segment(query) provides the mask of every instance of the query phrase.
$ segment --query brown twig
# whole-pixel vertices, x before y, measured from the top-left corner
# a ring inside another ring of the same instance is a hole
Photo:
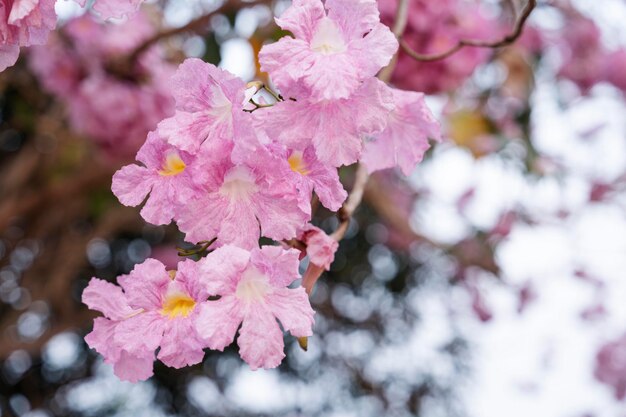
[[[408,12],[409,0],[400,0],[397,10],[392,31],[396,38],[400,41],[408,23]],[[386,67],[382,69],[378,75],[378,78],[385,82],[390,80],[398,58],[398,50],[394,55],[391,61]]]
[[[537,0],[529,0],[516,22],[513,31],[503,38],[496,41],[488,41],[465,39],[459,40],[457,44],[451,48],[443,52],[434,54],[421,54],[412,49],[404,39],[400,39],[400,44],[404,52],[415,60],[422,62],[429,62],[441,60],[447,58],[466,47],[494,48],[500,48],[514,43],[521,35],[525,24],[537,4]]]
[[[344,237],[348,229],[351,218],[355,211],[362,202],[364,192],[369,176],[367,170],[364,165],[358,165],[355,175],[355,181],[351,192],[346,201],[340,209],[337,214],[340,220],[339,226],[331,236],[337,241],[341,241]]]

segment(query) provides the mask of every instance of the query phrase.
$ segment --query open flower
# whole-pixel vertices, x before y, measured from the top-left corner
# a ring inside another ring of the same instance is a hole
[[[238,341],[241,356],[253,369],[262,368],[272,368],[278,366],[284,357],[283,334],[277,320],[281,323],[284,330],[297,337],[311,337],[314,313],[303,288],[287,288],[293,281],[299,278],[298,267],[298,251],[269,246],[249,251],[232,246],[225,246],[218,249],[199,262],[203,281],[209,294],[221,297],[216,301],[210,301],[199,306],[199,313],[196,323],[196,330],[201,337],[207,340],[210,348],[220,350],[231,344],[240,325]]]
[[[295,82],[302,81],[312,92],[313,101],[346,99],[352,95],[366,79],[375,76],[380,69],[388,64],[398,47],[397,40],[387,26],[380,23],[376,0],[328,0],[324,3],[320,0],[295,0],[290,8],[285,11],[280,18],[276,20],[280,27],[292,33],[294,37],[284,37],[277,42],[263,47],[259,54],[262,70],[270,73],[274,82],[282,89],[286,89]]]
[[[261,146],[250,152],[246,159],[236,163],[231,159],[232,144],[223,144],[199,156],[203,160],[204,171],[208,178],[203,184],[203,190],[195,201],[188,202],[178,214],[176,220],[180,230],[186,233],[186,239],[191,242],[198,242],[217,238],[217,244],[232,244],[248,249],[257,247],[260,235],[277,240],[295,238],[297,228],[307,222],[310,217],[310,208],[304,211],[299,201],[300,197],[295,185],[285,180],[275,168],[271,155]]]
[[[168,272],[163,264],[153,259],[147,259],[144,263],[136,266],[130,274],[117,277],[121,287],[93,277],[83,294],[83,302],[92,309],[102,312],[105,316],[95,319],[93,331],[85,337],[88,344],[104,356],[106,362],[113,365],[115,374],[122,379],[132,381],[144,380],[151,376],[156,351],[159,347],[158,359],[168,366],[179,368],[201,362],[204,355],[203,349],[208,345],[196,334],[195,325],[199,311],[198,307],[209,298],[204,285],[200,285],[200,276],[197,263],[189,260],[179,263],[177,272]]]
[[[405,175],[409,175],[415,167],[423,158],[424,154],[430,147],[428,139],[441,140],[440,126],[426,105],[423,94],[415,92],[391,89],[395,103],[395,109],[390,114],[386,129],[372,140],[366,144],[362,160],[370,173],[379,170],[399,166]]]
[[[389,113],[394,107],[392,94],[384,83],[374,78],[369,78],[349,98],[332,101],[316,102],[309,100],[310,92],[305,88],[299,88],[296,94],[297,101],[287,100],[267,109],[259,116],[264,118],[266,129],[271,138],[292,149],[304,151],[308,146],[313,145],[317,157],[322,163],[334,166],[349,165],[357,161],[361,156],[364,136],[379,133],[385,128]]]
[[[142,217],[147,221],[157,225],[169,223],[176,214],[180,207],[200,193],[204,170],[191,168],[196,161],[195,157],[168,144],[153,131],[137,154],[137,158],[144,166],[133,164],[124,167],[117,171],[113,177],[112,190],[122,204],[129,206],[138,206],[150,194],[141,212]]]
[[[158,132],[172,144],[183,150],[193,152],[197,151],[202,144],[211,145],[221,141],[232,141],[235,136],[236,121],[245,118],[244,107],[246,85],[242,80],[226,71],[195,58],[189,58],[180,65],[172,80],[172,91],[176,101],[176,112],[173,117],[163,120],[158,127]]]

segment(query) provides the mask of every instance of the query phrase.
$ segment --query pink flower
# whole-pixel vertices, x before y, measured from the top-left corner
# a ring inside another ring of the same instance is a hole
[[[331,265],[334,260],[335,254],[338,248],[338,242],[327,234],[322,230],[310,224],[308,224],[300,229],[298,233],[297,239],[303,242],[306,246],[306,253],[311,263],[328,271]]]
[[[626,92],[626,76],[624,73],[623,69],[626,65],[626,49],[622,48],[608,54],[606,57],[604,76],[606,80],[622,91]]]
[[[219,141],[232,141],[235,134],[236,122],[247,115],[243,112],[246,85],[241,79],[212,65],[195,58],[189,58],[181,64],[171,81],[172,85],[172,91],[176,101],[176,113],[173,117],[163,120],[158,127],[159,133],[171,143],[183,150],[193,152],[197,151],[202,144],[209,146]]]
[[[204,153],[201,157],[207,178],[203,185],[203,190],[194,201],[188,202],[175,219],[181,231],[185,232],[187,241],[197,242],[216,238],[219,245],[232,244],[245,248],[257,247],[259,237],[263,236],[278,240],[293,238],[296,234],[296,229],[310,219],[310,209],[304,212],[299,201],[300,196],[294,184],[287,182],[275,168],[273,158],[262,146],[250,150],[247,158],[236,163],[231,159],[232,144],[222,144]]]
[[[619,400],[626,398],[626,335],[622,335],[619,339],[610,342],[601,347],[596,356],[596,365],[594,374],[597,380],[613,387],[615,397]]]
[[[53,30],[56,25],[56,14],[54,8],[55,0],[0,0],[0,72],[15,64],[19,55],[20,46],[39,45],[46,43],[49,31]]]
[[[411,48],[421,54],[437,54],[449,49],[461,39],[496,40],[503,36],[502,30],[495,19],[487,19],[473,3],[460,0],[412,0],[409,6],[408,24],[403,37]],[[491,54],[490,50],[483,48],[464,48],[447,59],[430,62],[418,62],[401,50],[392,80],[393,84],[404,89],[419,91],[429,94],[448,91],[456,88],[470,76],[480,64],[486,62]],[[383,22],[390,24],[394,22],[398,0],[378,0]]]
[[[350,165],[360,158],[363,146],[363,136],[381,132],[385,128],[389,112],[393,109],[393,97],[386,85],[375,78],[369,78],[349,98],[315,103],[310,101],[308,91],[301,89],[294,98],[298,101],[286,100],[263,112],[268,133],[274,139],[291,149],[303,151],[312,144],[319,162],[333,166]]]
[[[129,206],[138,206],[150,194],[141,212],[142,217],[147,221],[155,225],[168,224],[180,209],[202,191],[202,183],[204,179],[204,168],[196,166],[201,162],[194,156],[171,146],[152,131],[137,154],[137,159],[143,166],[133,164],[125,166],[116,172],[113,177],[112,190],[122,204]]]
[[[324,3],[320,0],[295,0],[290,8],[276,21],[280,27],[292,33],[294,38],[284,37],[277,42],[263,47],[259,54],[262,70],[270,73],[274,82],[284,91],[295,82],[302,81],[306,87],[311,89],[313,101],[347,99],[357,90],[362,82],[375,75],[383,67],[388,64],[398,47],[397,41],[389,28],[380,23],[376,0],[328,0]]]
[[[299,278],[298,267],[298,250],[284,250],[278,247],[268,246],[250,252],[233,246],[225,246],[218,249],[199,262],[203,281],[209,294],[215,296],[220,296],[219,300],[205,303],[200,306],[196,326],[197,333],[207,340],[211,349],[222,350],[231,343],[240,324],[238,342],[241,357],[254,369],[261,368],[272,368],[278,366],[284,357],[284,348],[283,335],[277,320],[281,323],[283,329],[298,337],[312,336],[313,312],[303,287],[287,288],[293,281]]]
[[[391,112],[386,129],[373,140],[367,143],[365,149],[362,160],[370,173],[379,170],[399,166],[405,175],[409,175],[420,161],[430,146],[427,139],[431,138],[440,141],[441,137],[439,124],[426,105],[423,94],[414,92],[391,89],[395,102],[395,109]]]
[[[312,193],[314,190],[324,206],[330,210],[337,211],[348,196],[342,185],[336,168],[322,163],[316,158],[314,148],[310,146],[303,151],[291,150],[280,146],[272,145],[272,150],[277,159],[275,167],[285,181],[294,184],[301,193],[303,208],[307,213],[310,209]]]
[[[85,337],[88,344],[104,356],[106,362],[113,365],[115,374],[121,379],[132,381],[145,380],[151,376],[155,352],[159,347],[158,359],[168,366],[178,368],[199,363],[204,355],[203,349],[208,345],[195,331],[195,323],[198,319],[199,308],[208,298],[205,286],[200,284],[200,275],[197,262],[189,260],[179,263],[177,272],[168,273],[164,265],[153,259],[147,259],[144,263],[136,266],[130,274],[118,277],[121,288],[105,281],[93,277],[83,294],[83,301],[91,309],[102,312],[105,316],[95,319],[93,331]]]
[[[606,53],[602,43],[600,30],[593,20],[579,14],[576,10],[566,8],[564,12],[569,19],[565,26],[558,45],[561,55],[562,63],[558,73],[559,77],[567,79],[575,83],[583,93],[587,93],[592,87],[604,78],[607,60]]]
[[[171,102],[169,95],[158,86],[156,80],[151,84],[136,84],[125,82],[110,76],[94,75],[83,80],[80,84],[77,92],[69,97],[68,103],[70,123],[77,131],[87,135],[104,151],[115,156],[133,155],[144,141],[147,133],[156,126],[160,118],[170,114]]]

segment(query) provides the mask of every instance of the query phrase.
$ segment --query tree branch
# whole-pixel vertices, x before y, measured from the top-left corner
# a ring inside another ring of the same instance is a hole
[[[513,31],[503,38],[497,41],[488,41],[465,39],[459,40],[457,44],[451,48],[443,52],[435,54],[422,54],[418,53],[411,48],[405,40],[400,39],[400,44],[404,52],[415,60],[422,62],[429,62],[441,60],[447,58],[466,47],[497,48],[507,46],[515,42],[521,36],[525,24],[537,4],[537,0],[529,0],[526,6],[518,18],[514,27]]]
[[[340,241],[344,238],[349,226],[350,221],[355,211],[362,202],[364,192],[369,176],[364,165],[360,164],[357,168],[355,175],[355,181],[351,192],[346,201],[340,209],[337,214],[340,220],[339,226],[331,236],[337,241]]]
[[[392,31],[400,43],[405,30],[408,23],[408,12],[409,0],[400,0],[397,10]],[[397,63],[398,55],[399,51],[396,51],[391,61],[386,67],[382,69],[378,75],[378,78],[385,82],[389,82],[390,79]]]

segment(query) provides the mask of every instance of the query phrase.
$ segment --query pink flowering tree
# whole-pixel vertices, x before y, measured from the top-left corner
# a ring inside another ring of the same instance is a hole
[[[453,415],[488,416],[508,414],[507,404],[524,415],[614,416],[626,396],[626,357],[623,269],[626,148],[618,138],[623,132],[626,48],[606,11],[626,12],[615,0],[603,11],[574,2],[451,0],[228,0],[206,4],[125,0],[54,2],[42,0],[0,0],[0,196],[0,333],[1,382],[0,413],[11,415],[278,415]],[[551,401],[548,380],[566,388],[572,404]]]

